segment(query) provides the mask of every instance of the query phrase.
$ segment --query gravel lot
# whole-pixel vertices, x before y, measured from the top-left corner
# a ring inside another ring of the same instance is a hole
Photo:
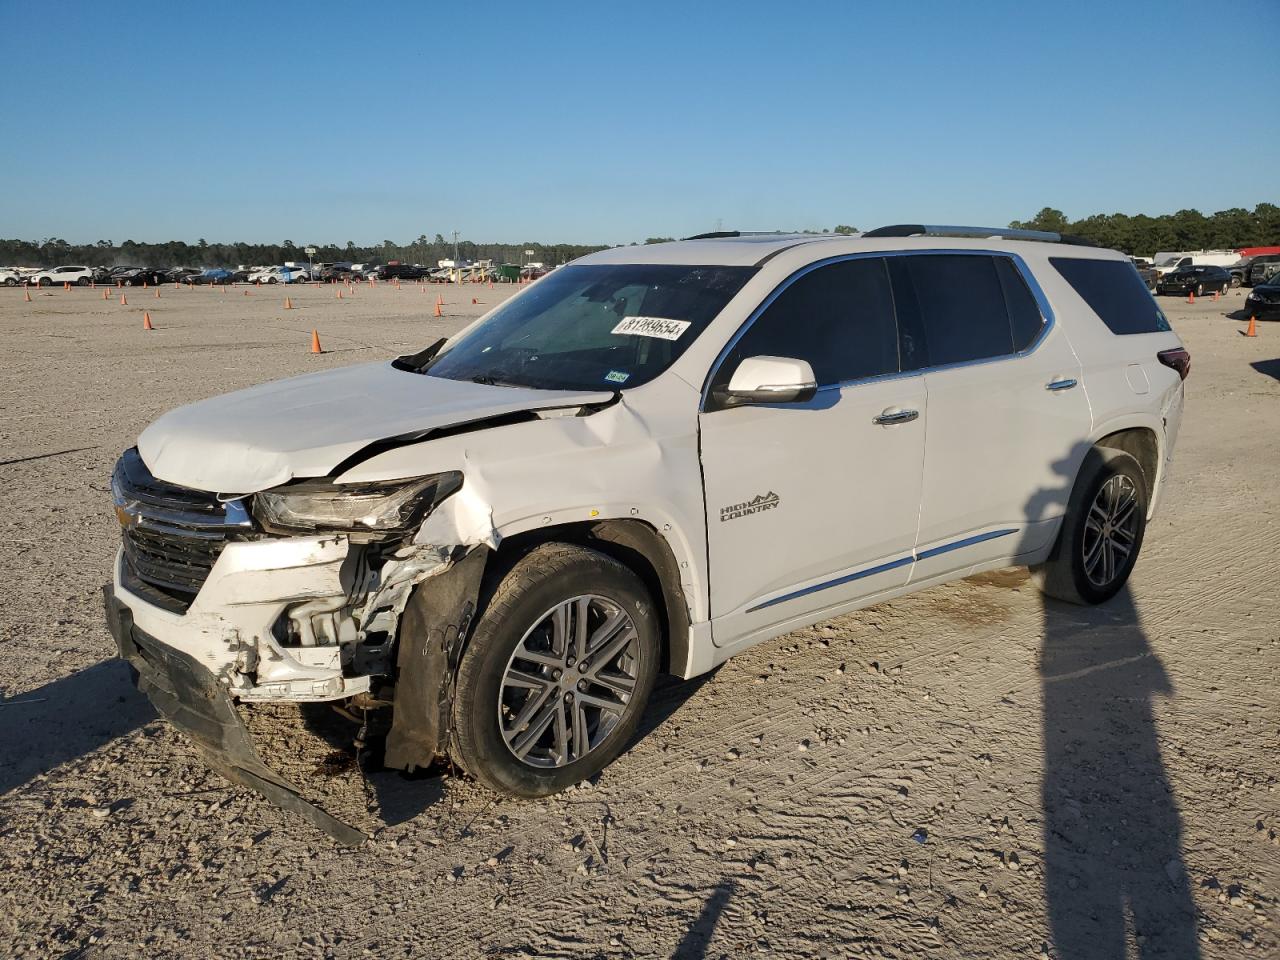
[[[410,285],[362,289],[338,302],[332,287],[296,290],[270,289],[128,289],[129,306],[96,290],[0,290],[0,570],[0,956],[641,956],[1108,957],[1280,956],[1280,509],[1280,324],[1262,324],[1258,339],[1240,337],[1242,297],[1163,304],[1195,359],[1175,470],[1129,589],[1100,609],[1046,604],[1019,568],[972,579],[843,617],[756,648],[699,682],[661,684],[640,741],[594,784],[542,802],[503,801],[462,780],[375,774],[366,800],[352,773],[311,761],[302,773],[348,800],[377,832],[364,849],[342,850],[303,821],[212,775],[132,688],[102,622],[99,594],[119,538],[107,491],[112,462],[147,422],[172,406],[260,381],[413,351],[484,311],[510,291]],[[447,300],[441,320],[430,316],[437,292]],[[308,354],[313,327],[328,352]]]

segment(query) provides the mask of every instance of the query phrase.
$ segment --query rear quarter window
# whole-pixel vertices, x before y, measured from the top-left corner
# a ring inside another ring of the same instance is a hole
[[[1051,257],[1049,261],[1112,332],[1119,335],[1137,334],[1170,331],[1170,325],[1131,263],[1125,261]]]

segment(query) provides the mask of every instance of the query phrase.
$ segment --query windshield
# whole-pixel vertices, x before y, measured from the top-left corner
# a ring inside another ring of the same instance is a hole
[[[473,329],[427,367],[424,372],[442,378],[548,389],[585,390],[630,388],[652,380],[680,356],[757,270],[753,267],[630,264],[569,266],[556,270]]]

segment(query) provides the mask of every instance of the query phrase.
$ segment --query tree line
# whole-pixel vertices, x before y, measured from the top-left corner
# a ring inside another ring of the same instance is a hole
[[[1056,208],[1046,207],[1029,220],[1009,223],[1014,228],[1045,230],[1078,235],[1104,246],[1135,255],[1149,255],[1160,250],[1228,249],[1250,246],[1280,245],[1280,206],[1260,202],[1252,211],[1238,207],[1206,215],[1192,209],[1161,215],[1099,214],[1073,221]],[[287,240],[279,244],[222,243],[172,241],[156,243],[98,241],[92,244],[72,244],[56,237],[40,241],[0,240],[0,265],[47,267],[68,264],[94,266],[227,267],[307,261],[306,247]],[[424,234],[406,245],[387,240],[380,245],[315,244],[314,262],[382,263],[395,260],[430,265],[455,256],[455,244],[438,233],[431,239]],[[501,263],[539,262],[555,266],[606,247],[600,245],[528,243],[480,243],[460,239],[456,245],[457,257],[466,260],[491,260]],[[857,228],[843,224],[820,233],[853,234]],[[651,236],[644,243],[663,242],[672,238]]]
[[[1195,209],[1186,209],[1158,216],[1116,214],[1098,214],[1072,221],[1060,210],[1046,207],[1029,220],[1009,223],[1012,228],[1044,230],[1077,235],[1106,247],[1120,250],[1133,256],[1149,256],[1158,251],[1172,251],[1214,249],[1233,249],[1246,247],[1280,245],[1280,207],[1270,203],[1258,203],[1252,211],[1244,208],[1233,208],[1206,215]]]
[[[315,246],[314,262],[384,263],[394,261],[433,265],[440,260],[454,258],[455,244],[438,233],[433,240],[424,235],[405,245],[388,240],[379,245],[359,246],[350,240],[345,244],[296,244],[288,240],[278,244],[222,243],[171,241],[160,243],[140,243],[129,239],[117,244],[104,239],[92,244],[73,244],[56,237],[37,242],[21,240],[0,240],[0,265],[51,267],[56,265],[176,267],[234,267],[240,265],[270,265],[290,261],[307,263],[306,246]],[[499,263],[541,262],[548,265],[561,264],[605,247],[598,245],[529,243],[517,244],[487,243],[459,240],[456,245],[457,256],[465,260],[490,259]]]

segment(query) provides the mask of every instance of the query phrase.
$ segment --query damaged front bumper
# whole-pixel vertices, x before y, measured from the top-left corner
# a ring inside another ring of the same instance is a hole
[[[360,706],[393,706],[384,760],[389,767],[409,770],[428,766],[447,743],[452,672],[474,610],[487,551],[408,544],[371,558],[371,548],[340,534],[228,542],[186,610],[165,609],[133,576],[123,550],[117,557],[113,583],[105,588],[107,620],[122,657],[136,668],[138,683],[162,715],[193,740],[213,768],[284,807],[300,813],[343,843],[359,843],[365,836],[301,797],[299,789],[260,760],[235,703],[356,701]],[[413,642],[398,642],[402,614]],[[432,578],[430,590],[415,589]]]
[[[303,797],[297,787],[262,762],[224,684],[211,671],[186,652],[160,642],[137,627],[129,607],[117,601],[108,587],[104,588],[107,623],[121,655],[136,669],[138,685],[160,712],[193,741],[211,767],[230,780],[257,791],[281,807],[298,813],[343,844],[356,846],[367,839],[366,835],[333,817]]]

